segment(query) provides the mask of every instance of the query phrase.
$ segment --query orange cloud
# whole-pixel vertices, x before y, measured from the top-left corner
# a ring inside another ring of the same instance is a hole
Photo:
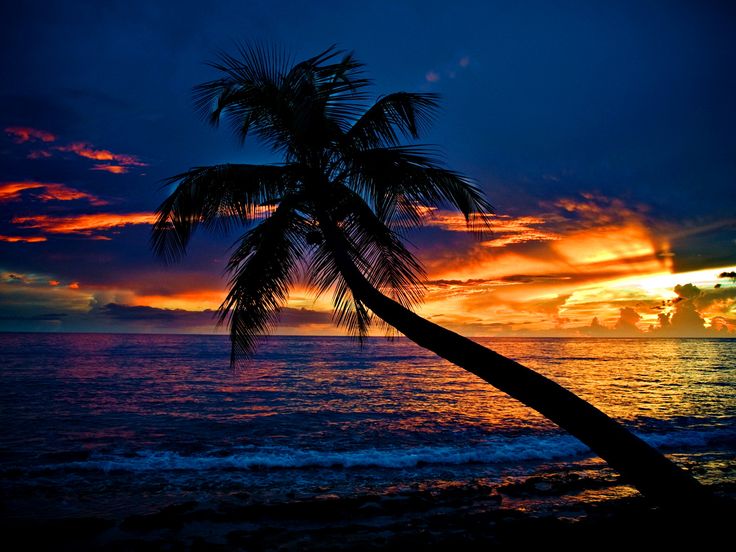
[[[153,213],[125,213],[121,214],[109,213],[97,213],[95,214],[60,216],[39,215],[20,217],[14,217],[11,222],[20,225],[25,228],[32,228],[55,234],[78,234],[98,238],[95,233],[99,231],[139,224],[151,224],[157,219]]]
[[[589,265],[613,261],[623,261],[655,257],[657,251],[650,231],[640,224],[632,224],[605,226],[568,234],[565,239],[553,244],[552,248],[569,263],[576,265]]]
[[[107,201],[101,199],[96,196],[74,189],[63,184],[28,181],[22,182],[6,182],[0,183],[0,202],[15,200],[20,198],[23,191],[30,190],[44,190],[40,193],[34,195],[42,201],[68,201],[82,199],[86,199],[93,205],[108,205]]]
[[[130,304],[134,306],[149,306],[157,308],[168,309],[200,310],[209,309],[217,309],[224,299],[227,291],[218,289],[212,290],[205,289],[203,290],[191,290],[187,292],[172,293],[167,295],[137,295],[130,300]]]
[[[485,247],[504,247],[509,245],[534,241],[542,241],[557,240],[561,237],[556,233],[535,227],[548,224],[544,218],[532,216],[513,217],[509,215],[490,215],[489,222],[492,239],[482,242]],[[425,225],[453,232],[468,232],[469,228],[465,217],[459,213],[429,208],[422,210]]]
[[[217,310],[227,295],[226,283],[224,279],[220,281],[210,273],[197,272],[180,274],[176,279],[170,279],[167,271],[155,271],[141,276],[133,282],[126,281],[125,285],[134,284],[135,288],[123,294],[116,285],[101,288],[97,286],[98,292],[95,299],[98,304],[105,304],[113,300],[137,307],[151,307],[159,309],[182,309],[188,311]],[[321,313],[329,318],[332,308],[331,298],[329,294],[315,299],[313,291],[298,283],[292,289],[286,305],[288,309]],[[332,324],[330,327],[320,327],[318,332],[325,335],[334,334],[340,331]],[[309,328],[310,332],[315,328]]]
[[[731,320],[736,320],[736,287],[718,282],[716,269],[675,275],[671,257],[661,257],[657,252],[652,232],[642,223],[633,220],[574,232],[560,232],[560,240],[534,244],[523,249],[513,245],[500,249],[485,249],[477,243],[464,253],[429,261],[430,282],[422,313],[470,335],[581,335],[638,335],[647,328],[653,328],[661,335],[692,336],[731,331]],[[698,283],[698,288],[677,283],[689,281]],[[591,326],[590,319],[597,317],[596,323]]]
[[[485,322],[502,323],[514,330],[526,328],[531,331],[558,328],[569,323],[581,324],[589,322],[592,317],[590,309],[595,305],[593,313],[607,317],[619,312],[622,297],[609,290],[609,283],[626,276],[654,274],[666,270],[662,260],[652,255],[638,258],[613,259],[603,262],[579,263],[572,264],[544,243],[538,245],[526,254],[512,250],[514,246],[502,249],[476,248],[464,262],[459,258],[455,264],[434,265],[430,271],[430,277],[440,276],[445,279],[461,282],[440,291],[430,286],[422,312],[443,314],[448,321],[452,318],[473,316]],[[651,294],[634,289],[634,293],[623,297],[625,301],[638,301],[651,298]]]
[[[20,144],[32,141],[52,142],[56,140],[57,137],[53,134],[49,132],[29,127],[8,127],[4,129],[6,133],[12,137],[13,142]]]
[[[47,238],[43,236],[18,236],[0,235],[0,241],[12,243],[24,242],[29,243],[34,243],[43,242],[47,241]]]
[[[492,217],[492,239],[477,243],[469,237],[465,245],[456,238],[452,248],[436,248],[420,251],[431,279],[421,313],[472,334],[531,332],[567,332],[569,328],[587,326],[594,314],[615,322],[622,308],[649,308],[662,298],[659,292],[643,289],[636,284],[637,279],[672,272],[673,258],[660,255],[664,242],[648,224],[641,208],[629,209],[621,201],[586,194],[580,200],[562,199],[542,206],[548,211],[542,214],[514,217],[504,215]],[[437,211],[428,213],[427,224],[452,232],[465,231],[465,221],[461,215]],[[656,313],[642,312],[642,324],[656,320]],[[631,282],[619,285],[625,278]]]
[[[22,191],[32,189],[44,188],[46,184],[38,182],[5,182],[0,185],[0,202],[8,201],[12,200],[19,199]]]
[[[55,287],[60,285],[60,281],[56,280],[49,280],[48,284],[53,287]]]
[[[561,239],[560,234],[537,228],[534,226],[546,224],[546,221],[541,218],[532,216],[526,216],[513,218],[505,215],[499,215],[494,217],[491,221],[492,234],[497,236],[490,240],[482,242],[482,245],[489,247],[504,247],[515,244],[537,241],[552,241]]]
[[[87,142],[74,142],[67,145],[55,146],[53,150],[73,153],[81,157],[103,162],[94,165],[91,169],[104,171],[114,174],[124,174],[128,172],[130,167],[143,167],[148,165],[132,154],[115,153],[106,149],[100,149]],[[56,136],[48,132],[28,127],[8,127],[4,130],[11,136],[14,142],[20,144],[32,141],[52,142],[56,140]],[[52,156],[50,150],[37,150],[26,155],[30,159],[37,159],[48,158]]]
[[[128,172],[128,167],[122,165],[100,164],[95,164],[91,170],[99,170],[108,172],[114,174],[124,174]]]
[[[107,170],[116,174],[120,174],[127,171],[117,171],[113,169],[108,169],[102,168],[117,166],[122,167],[138,166],[140,167],[148,165],[141,161],[137,156],[129,154],[119,154],[103,149],[95,149],[93,145],[85,142],[77,142],[64,146],[60,146],[56,148],[59,151],[75,153],[81,157],[98,161],[114,162],[116,165],[108,164],[98,164],[93,167],[93,170]]]

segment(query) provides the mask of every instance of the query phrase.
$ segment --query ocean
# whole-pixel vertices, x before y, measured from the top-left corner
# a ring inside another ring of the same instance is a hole
[[[228,362],[229,344],[224,336],[88,334],[0,334],[0,370],[0,469],[3,517],[7,520],[83,517],[116,519],[152,513],[180,503],[217,504],[234,499],[252,505],[296,502],[323,497],[395,496],[468,487],[501,490],[504,502],[531,511],[562,510],[574,513],[581,503],[611,500],[636,493],[583,445],[535,413],[476,378],[404,339],[369,338],[361,345],[346,337],[270,337],[249,364],[231,370]],[[478,338],[480,342],[558,381],[618,420],[711,486],[733,490],[736,478],[736,340],[694,339],[598,339]]]

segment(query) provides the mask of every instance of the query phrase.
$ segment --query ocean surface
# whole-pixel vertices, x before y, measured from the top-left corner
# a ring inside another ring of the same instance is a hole
[[[236,496],[254,503],[272,503],[326,495],[344,497],[479,483],[510,487],[534,480],[537,490],[545,491],[544,477],[573,473],[581,484],[553,499],[559,503],[603,500],[635,493],[578,441],[482,381],[404,339],[370,339],[361,347],[349,338],[272,337],[263,344],[252,363],[236,370],[229,368],[227,337],[215,336],[70,334],[0,334],[0,483],[4,518],[115,517],[149,513],[182,501],[215,502]],[[733,488],[736,477],[736,340],[682,339],[488,339],[477,340],[556,380],[622,422],[708,484]],[[544,508],[543,499],[528,506]]]

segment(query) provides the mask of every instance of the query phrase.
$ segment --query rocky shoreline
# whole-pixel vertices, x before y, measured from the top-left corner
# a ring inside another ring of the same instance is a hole
[[[457,546],[464,550],[511,545],[559,545],[578,548],[597,542],[621,545],[632,543],[659,546],[689,542],[703,544],[725,529],[726,511],[722,516],[697,518],[691,512],[673,516],[648,505],[644,499],[616,481],[598,482],[598,489],[591,489],[590,481],[582,481],[573,473],[550,477],[532,477],[522,482],[494,485],[477,482],[461,484],[449,483],[441,488],[388,489],[385,493],[343,497],[329,492],[282,502],[254,503],[245,492],[214,503],[191,501],[171,505],[146,515],[132,515],[119,520],[92,517],[45,520],[26,520],[4,518],[2,529],[27,547],[44,550],[361,550],[395,549],[443,550]],[[720,487],[718,493],[733,496],[735,489]],[[591,492],[600,492],[599,501],[583,495]]]

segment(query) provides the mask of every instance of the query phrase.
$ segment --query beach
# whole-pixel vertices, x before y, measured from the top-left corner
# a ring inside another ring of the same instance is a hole
[[[570,506],[570,496],[579,493],[586,485],[572,474],[565,478],[537,478],[522,484],[496,488],[479,483],[453,485],[441,490],[416,489],[385,494],[343,497],[328,493],[310,498],[279,503],[253,504],[243,495],[215,504],[203,504],[194,501],[171,505],[151,514],[127,517],[121,521],[102,518],[67,518],[40,521],[26,520],[13,524],[3,524],[6,536],[35,548],[49,550],[356,550],[402,549],[443,550],[457,546],[466,549],[479,549],[491,546],[560,546],[569,549],[582,549],[598,541],[610,546],[702,546],[722,544],[728,536],[727,525],[734,512],[726,509],[698,518],[699,508],[678,514],[651,507],[642,497],[610,498]],[[536,501],[548,502],[548,507],[540,512],[528,507]],[[715,491],[721,496],[734,496],[736,489],[732,486]]]

